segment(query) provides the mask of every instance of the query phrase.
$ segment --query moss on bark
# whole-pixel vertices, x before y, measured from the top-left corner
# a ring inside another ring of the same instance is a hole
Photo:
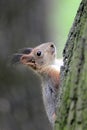
[[[63,93],[61,97],[62,97],[61,101],[60,108],[58,108],[58,116],[57,120],[55,124],[55,130],[87,130],[87,0],[82,0],[82,1],[78,10],[77,13],[75,20],[69,34],[68,39],[65,46],[63,53],[64,61],[64,70],[61,71],[61,82],[60,86],[62,89],[62,93]]]

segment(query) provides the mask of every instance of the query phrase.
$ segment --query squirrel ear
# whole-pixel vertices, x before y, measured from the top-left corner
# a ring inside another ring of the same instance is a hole
[[[30,54],[32,52],[33,48],[22,48],[24,49],[20,49],[19,52],[19,53],[26,54]]]

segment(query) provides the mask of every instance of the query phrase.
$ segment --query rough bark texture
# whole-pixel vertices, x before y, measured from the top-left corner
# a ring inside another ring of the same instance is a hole
[[[82,1],[78,10],[77,13],[74,23],[69,34],[68,39],[66,43],[65,48],[63,52],[64,62],[64,70],[61,71],[61,81],[62,93],[63,93],[61,97],[62,97],[60,107],[58,110],[58,118],[55,124],[55,130],[87,130],[87,0],[82,0]]]

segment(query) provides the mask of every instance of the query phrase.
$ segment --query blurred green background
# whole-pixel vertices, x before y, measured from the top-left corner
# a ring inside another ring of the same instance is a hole
[[[47,23],[48,33],[49,35],[50,33],[50,37],[51,41],[54,41],[57,46],[58,50],[58,56],[59,58],[62,57],[62,51],[66,42],[68,34],[73,22],[76,15],[77,10],[81,1],[82,0],[55,0],[53,1],[51,0],[51,2],[48,7]]]
[[[67,37],[68,34],[71,27],[78,8],[81,0],[33,0],[35,1],[29,0],[0,0],[0,130],[51,130],[51,127],[47,118],[44,108],[42,98],[40,82],[39,78],[30,70],[27,68],[21,65],[11,66],[9,62],[10,56],[12,56],[14,52],[15,54],[20,48],[29,47],[33,47],[39,44],[50,41],[55,43],[57,47],[58,57],[62,57],[62,53]]]

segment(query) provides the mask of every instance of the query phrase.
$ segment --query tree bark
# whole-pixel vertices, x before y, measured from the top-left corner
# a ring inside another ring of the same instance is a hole
[[[61,82],[60,86],[62,89],[62,93],[60,102],[60,106],[58,109],[58,117],[56,122],[55,123],[55,130],[87,130],[87,0],[82,0],[82,1],[78,10],[77,13],[75,20],[69,34],[68,39],[65,46],[63,53],[64,63],[64,69],[61,70]]]

